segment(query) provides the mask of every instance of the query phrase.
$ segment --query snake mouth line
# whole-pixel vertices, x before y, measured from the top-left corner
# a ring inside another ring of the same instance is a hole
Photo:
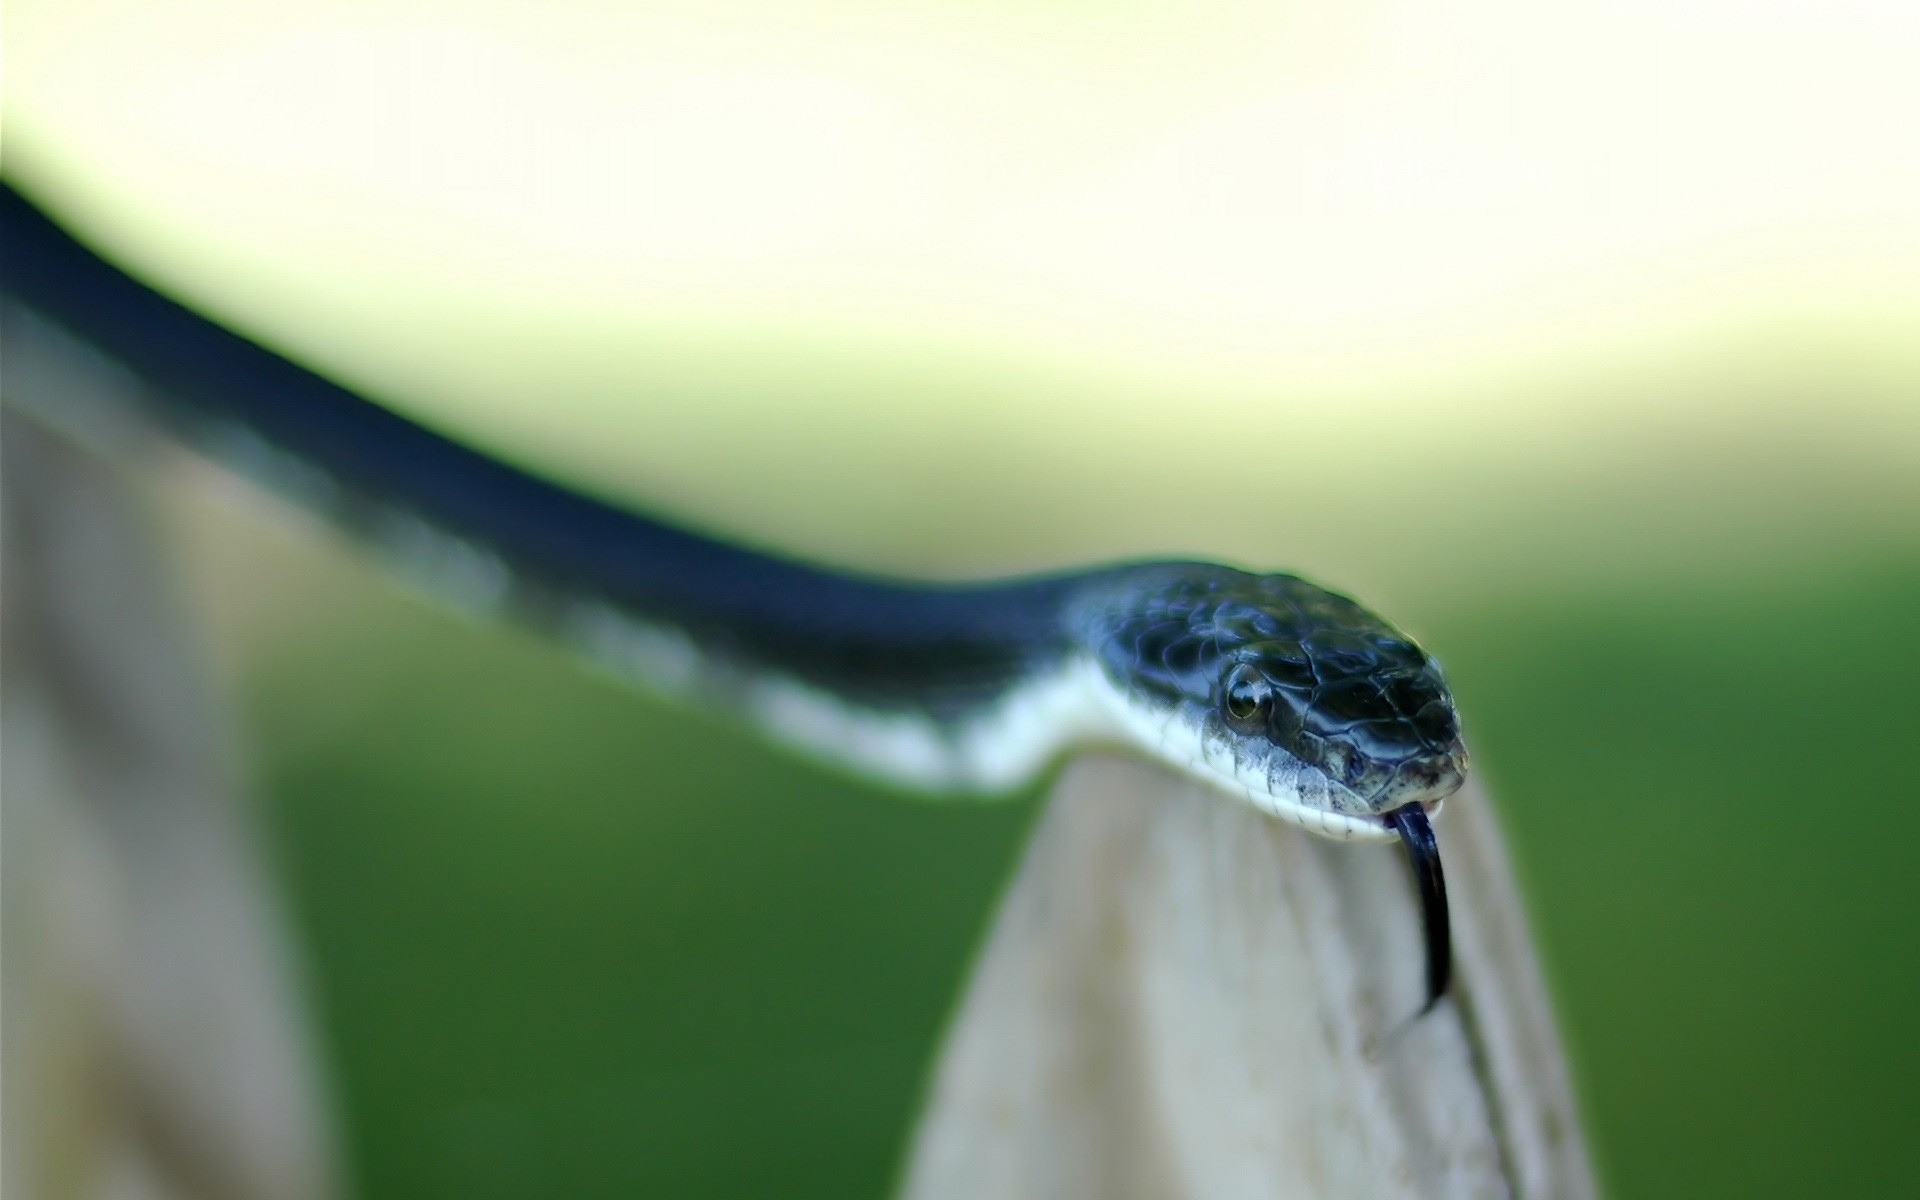
[[[1416,801],[1386,813],[1384,820],[1402,842],[1420,894],[1426,955],[1428,997],[1421,1011],[1422,1015],[1432,1010],[1447,991],[1451,981],[1452,963],[1448,899],[1438,844],[1428,819],[1429,809]]]

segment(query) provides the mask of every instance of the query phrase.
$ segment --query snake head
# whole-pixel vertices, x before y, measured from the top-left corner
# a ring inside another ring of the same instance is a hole
[[[1468,759],[1451,695],[1437,662],[1401,631],[1346,597],[1289,575],[1255,575],[1206,564],[1167,564],[1118,569],[1092,588],[1077,609],[1077,625],[1114,695],[1120,726],[1140,748],[1273,814],[1316,833],[1344,840],[1400,840],[1419,887],[1426,950],[1429,1012],[1447,992],[1452,972],[1449,911],[1439,852],[1427,815],[1463,783]]]
[[[1160,754],[1247,797],[1257,806],[1322,833],[1344,838],[1392,838],[1387,814],[1414,803],[1429,811],[1461,785],[1469,763],[1453,701],[1438,663],[1410,638],[1354,601],[1291,575],[1254,575],[1210,564],[1147,567],[1109,594],[1095,649],[1109,680],[1128,697],[1138,716],[1160,714]]]
[[[1272,743],[1323,774],[1345,805],[1380,815],[1409,803],[1435,804],[1461,786],[1467,762],[1456,710],[1438,663],[1409,638],[1351,600],[1289,576],[1252,577],[1251,587],[1213,607],[1205,619],[1209,637],[1225,651],[1215,691],[1221,726],[1233,736]]]

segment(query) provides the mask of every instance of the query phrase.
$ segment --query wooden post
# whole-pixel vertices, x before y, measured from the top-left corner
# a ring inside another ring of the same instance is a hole
[[[129,1196],[215,1200],[322,1200],[338,1194],[330,1121],[280,911],[233,777],[229,743],[204,668],[178,621],[144,521],[115,466],[7,411],[0,420],[4,453],[4,741],[3,996],[5,1118],[0,1193],[57,1200]],[[31,390],[42,404],[99,380],[23,324],[6,323],[8,400]]]
[[[1343,845],[1310,836],[1139,762],[1102,757],[1075,762],[1061,777],[1000,911],[932,1081],[902,1190],[909,1199],[1123,1197],[1587,1200],[1597,1194],[1555,1029],[1496,824],[1485,798],[1469,785],[1437,823],[1452,894],[1459,976],[1452,996],[1427,1018],[1413,1017],[1424,999],[1417,905],[1402,854],[1392,845]]]

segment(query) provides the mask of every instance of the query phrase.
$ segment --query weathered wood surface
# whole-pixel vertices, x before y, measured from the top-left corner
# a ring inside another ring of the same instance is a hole
[[[1395,846],[1335,844],[1277,824],[1140,762],[1093,757],[1072,765],[1059,782],[998,916],[934,1077],[902,1190],[910,1199],[1124,1197],[1584,1200],[1597,1194],[1551,1015],[1493,814],[1471,785],[1437,823],[1452,892],[1459,974],[1454,995],[1429,1017],[1412,1019],[1424,997],[1417,908],[1408,871]]]
[[[206,1200],[319,1200],[336,1194],[331,1136],[289,943],[230,769],[227,740],[201,661],[166,602],[169,590],[124,476],[96,457],[6,411],[0,425],[4,491],[4,691],[0,714],[4,743],[4,865],[0,867],[0,1037],[4,1037],[0,1189],[9,1200],[197,1197]],[[6,389],[89,385],[87,376],[45,375],[12,326],[6,330]]]

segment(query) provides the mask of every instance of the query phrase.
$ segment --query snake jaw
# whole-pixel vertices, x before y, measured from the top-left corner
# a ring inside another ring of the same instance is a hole
[[[1428,818],[1430,807],[1417,802],[1404,805],[1384,815],[1384,821],[1400,838],[1419,890],[1422,910],[1428,983],[1428,997],[1421,1010],[1421,1016],[1431,1011],[1447,991],[1451,981],[1452,963],[1449,910],[1445,882],[1438,845]],[[1437,810],[1439,801],[1435,801],[1430,808]]]

